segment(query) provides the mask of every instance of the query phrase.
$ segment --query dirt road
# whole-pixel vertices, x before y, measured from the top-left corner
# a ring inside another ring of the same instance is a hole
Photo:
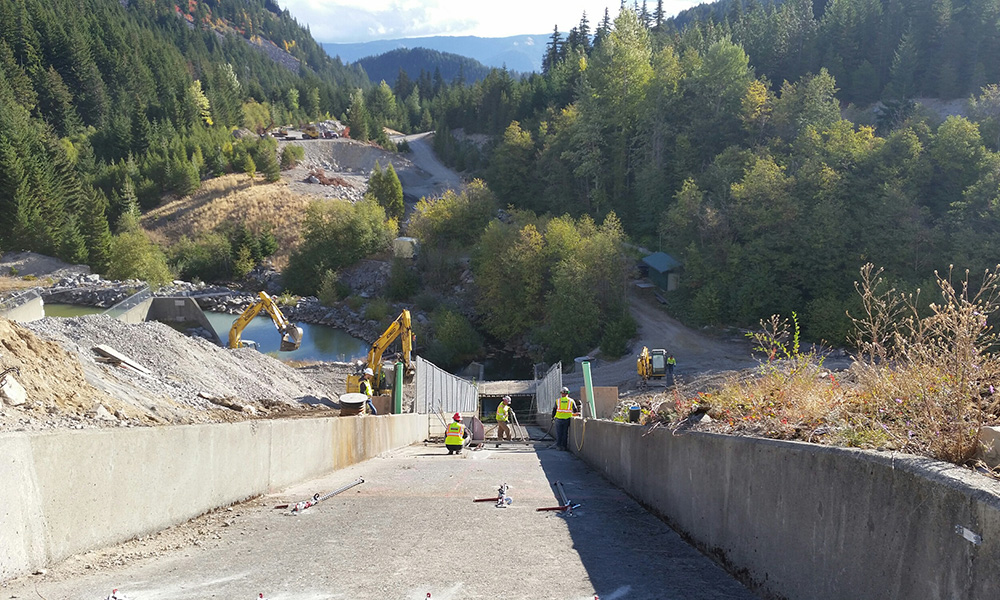
[[[724,340],[686,326],[670,316],[650,293],[634,288],[630,294],[631,311],[639,329],[638,338],[632,345],[632,352],[618,360],[607,362],[599,359],[591,361],[593,384],[599,386],[618,386],[620,394],[636,388],[638,381],[636,366],[636,358],[643,346],[666,349],[674,355],[677,361],[675,374],[680,381],[719,372],[751,368],[759,364],[751,357],[751,345],[744,340]],[[572,389],[583,384],[583,373],[575,372],[564,376],[564,383]]]

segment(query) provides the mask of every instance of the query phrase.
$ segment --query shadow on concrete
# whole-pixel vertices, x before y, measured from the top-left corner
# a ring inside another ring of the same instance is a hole
[[[731,599],[750,600],[757,597],[712,560],[684,541],[679,534],[575,456],[572,451],[582,442],[570,434],[570,452],[550,448],[550,442],[538,442],[535,450],[552,491],[551,508],[562,504],[555,482],[562,482],[568,503],[581,505],[568,513],[546,512],[549,517],[565,521],[576,553],[587,572],[596,593],[601,598],[654,599],[683,598],[687,600]],[[539,439],[545,431],[533,427],[532,438]]]
[[[339,409],[341,408],[340,404],[326,397],[320,398],[311,395],[307,395],[296,399],[299,403],[313,406],[320,405],[332,408]]]

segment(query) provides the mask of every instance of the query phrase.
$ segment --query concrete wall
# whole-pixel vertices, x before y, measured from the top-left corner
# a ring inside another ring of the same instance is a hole
[[[0,316],[9,320],[22,323],[28,322],[44,318],[45,315],[43,302],[40,296],[36,297],[13,308],[0,312]]]
[[[385,451],[424,440],[427,432],[427,415],[409,414],[359,418],[334,418],[255,421],[232,424],[0,434],[0,581],[28,572],[81,552],[148,534],[182,522],[213,509],[285,487],[361,461]]]
[[[147,316],[154,299],[150,297],[132,307],[122,311],[110,310],[107,314],[118,320],[128,323],[133,324],[141,323],[147,321]]]
[[[195,300],[189,297],[154,297],[148,305],[148,310],[143,315],[143,320],[167,323],[187,323],[196,324],[210,332],[215,336],[213,341],[220,345],[228,345],[228,330],[221,333],[227,336],[225,343]],[[239,317],[234,316],[234,321]]]
[[[676,434],[663,428],[652,432],[637,425],[573,419],[570,448],[593,467],[692,539],[693,543],[761,590],[789,600],[851,600],[898,598],[973,599],[1000,598],[1000,483],[949,464],[910,456],[817,446],[809,444],[699,433]],[[982,537],[979,544],[969,541],[958,526]]]

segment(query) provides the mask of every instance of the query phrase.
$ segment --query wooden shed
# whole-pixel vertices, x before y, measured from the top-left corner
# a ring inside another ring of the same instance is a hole
[[[662,252],[657,252],[647,256],[641,260],[648,268],[648,279],[662,289],[670,292],[678,287],[679,273],[682,266],[678,260],[666,253]]]

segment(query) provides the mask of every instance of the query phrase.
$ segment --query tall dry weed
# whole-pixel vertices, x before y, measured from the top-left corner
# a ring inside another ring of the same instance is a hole
[[[902,294],[889,287],[881,276],[882,272],[869,264],[864,267],[856,285],[866,311],[853,319],[858,335],[854,340],[862,354],[853,367],[860,393],[856,426],[880,433],[889,446],[961,464],[974,460],[979,448],[979,433],[982,426],[997,422],[997,408],[994,393],[1000,374],[1000,364],[995,353],[997,339],[990,320],[1000,306],[1000,266],[983,274],[982,280],[971,286],[968,270],[956,284],[952,268],[945,277],[934,272],[940,300],[933,303],[922,313],[918,304],[919,294]]]
[[[761,322],[760,330],[750,334],[763,356],[756,377],[730,377],[712,391],[687,392],[678,386],[673,398],[664,398],[649,411],[654,421],[677,421],[696,411],[708,411],[716,430],[786,439],[799,439],[836,445],[899,450],[964,465],[974,460],[980,448],[979,435],[982,426],[1000,423],[1000,398],[994,393],[1000,385],[1000,360],[997,356],[997,338],[991,323],[1000,307],[1000,265],[972,284],[968,272],[957,283],[951,268],[946,276],[935,275],[939,300],[921,309],[919,292],[905,295],[890,286],[870,263],[862,268],[856,288],[861,298],[861,313],[854,315],[856,358],[847,373],[835,374],[825,370],[822,353],[801,351],[797,318],[784,319],[776,315]]]

